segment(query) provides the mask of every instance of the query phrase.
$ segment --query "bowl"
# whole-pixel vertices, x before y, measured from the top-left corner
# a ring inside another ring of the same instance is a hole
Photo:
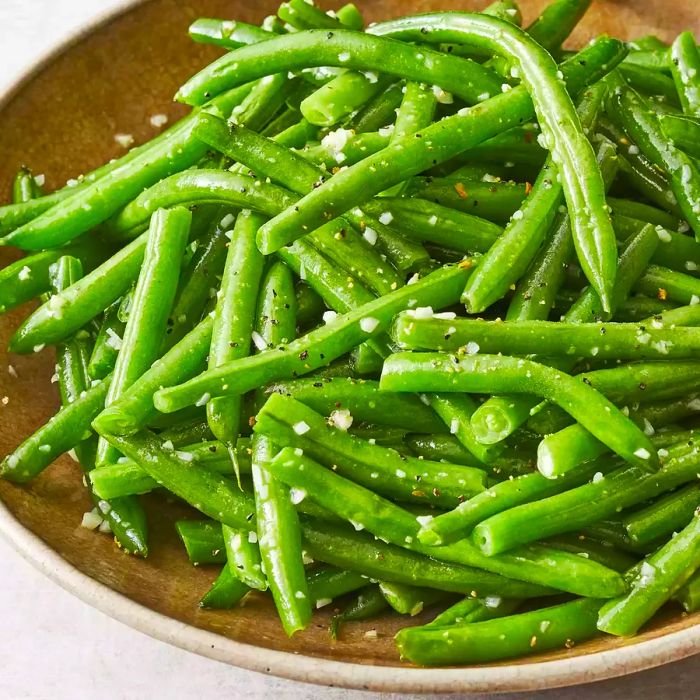
[[[218,571],[190,565],[171,523],[193,511],[155,497],[146,498],[152,534],[150,555],[146,561],[123,554],[106,535],[98,535],[79,526],[83,513],[91,508],[76,465],[64,456],[26,487],[0,482],[0,532],[33,564],[60,585],[111,616],[158,639],[232,665],[305,682],[391,692],[492,692],[541,689],[587,682],[617,676],[673,661],[700,651],[700,614],[682,616],[676,608],[665,610],[633,640],[601,637],[569,649],[507,663],[463,668],[423,669],[400,663],[392,638],[407,619],[388,616],[376,622],[377,637],[365,637],[366,623],[347,624],[338,642],[330,642],[327,627],[331,612],[319,611],[308,629],[288,640],[267,597],[253,594],[242,608],[231,611],[206,611],[197,605]],[[219,54],[215,49],[194,44],[187,37],[187,26],[197,16],[230,17],[256,23],[276,9],[277,0],[152,0],[148,2],[125,2],[118,12],[98,21],[55,49],[26,75],[19,76],[12,89],[0,99],[0,192],[6,200],[15,171],[24,163],[45,176],[49,190],[125,151],[114,134],[132,134],[137,144],[158,133],[149,118],[165,113],[172,122],[186,111],[171,100],[181,81]],[[56,411],[59,396],[49,380],[54,371],[54,355],[48,350],[30,357],[10,356],[4,351],[10,334],[30,309],[26,306],[0,318],[0,394],[8,399],[0,408],[4,428],[0,433],[0,453],[5,454]],[[571,39],[574,46],[603,31],[627,38],[653,32],[668,40],[682,29],[700,29],[694,0],[678,0],[670,13],[665,0],[599,0],[593,6]],[[437,9],[477,9],[486,3],[466,0],[368,0],[360,2],[369,20]],[[544,3],[521,0],[526,19],[532,19]],[[14,250],[1,249],[0,264],[5,265],[18,255]]]

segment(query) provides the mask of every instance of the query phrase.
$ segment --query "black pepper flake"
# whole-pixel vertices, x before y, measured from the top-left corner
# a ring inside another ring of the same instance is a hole
[[[639,389],[643,391],[646,390],[647,386],[646,383],[643,382],[639,384]]]
[[[313,385],[316,388],[321,388],[323,387],[323,383],[321,382],[314,382]]]
[[[592,385],[591,381],[587,377],[583,377],[582,380],[583,383],[589,385],[589,386]]]
[[[303,350],[299,355],[299,359],[302,360],[302,361],[307,359],[309,354],[307,350]]]
[[[432,492],[435,497],[440,497],[441,495],[441,490],[436,487],[434,488],[433,488]]]
[[[229,343],[229,347],[233,348],[237,348],[239,346],[238,342],[234,341],[230,341]]]

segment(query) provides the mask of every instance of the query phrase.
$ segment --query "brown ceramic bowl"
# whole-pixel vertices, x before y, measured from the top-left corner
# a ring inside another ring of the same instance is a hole
[[[377,622],[378,638],[364,638],[365,624],[348,624],[338,642],[328,641],[328,613],[318,613],[308,631],[287,639],[267,598],[254,596],[242,608],[229,612],[202,611],[196,604],[217,573],[211,568],[190,566],[171,523],[187,512],[182,507],[148,498],[153,554],[145,561],[123,555],[107,536],[99,536],[80,527],[82,513],[91,508],[77,468],[64,457],[26,488],[0,482],[0,530],[24,556],[62,586],[121,621],[162,640],[233,665],[308,682],[387,691],[422,692],[531,690],[580,683],[620,675],[683,658],[700,650],[700,614],[682,617],[675,608],[664,612],[633,641],[602,637],[573,648],[506,664],[455,669],[420,669],[401,664],[391,637],[406,620],[390,617]],[[45,175],[49,189],[124,152],[114,141],[115,132],[132,133],[139,143],[155,135],[149,116],[165,112],[173,120],[185,112],[171,97],[184,79],[217,55],[217,51],[190,43],[186,26],[197,16],[229,16],[255,23],[274,10],[279,0],[161,0],[139,2],[125,0],[122,11],[90,27],[52,53],[31,74],[21,77],[0,106],[0,191],[6,199],[14,173],[22,163]],[[33,357],[7,357],[4,351],[9,335],[30,309],[24,307],[0,319],[0,394],[10,398],[1,408],[0,452],[4,454],[51,415],[58,404],[52,383],[53,357],[49,351]],[[665,0],[598,0],[572,38],[575,44],[603,31],[627,38],[653,31],[668,40],[682,28],[700,29],[694,0],[675,0],[671,13]],[[371,20],[408,13],[448,8],[471,9],[485,5],[484,0],[367,0],[360,3]],[[526,19],[533,18],[543,2],[521,0]],[[0,264],[6,265],[16,254],[4,248],[0,255]],[[18,371],[16,379],[7,372],[8,363]]]

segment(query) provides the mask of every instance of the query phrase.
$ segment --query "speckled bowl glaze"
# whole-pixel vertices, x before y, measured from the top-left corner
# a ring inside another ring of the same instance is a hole
[[[288,640],[268,599],[253,595],[243,608],[228,612],[202,611],[196,604],[217,573],[211,568],[190,566],[171,523],[189,512],[184,507],[147,498],[152,533],[151,554],[146,561],[125,556],[109,539],[79,527],[83,512],[91,508],[79,472],[69,459],[62,458],[26,488],[0,482],[0,530],[27,559],[64,588],[122,622],[169,643],[236,666],[312,683],[397,692],[490,692],[540,689],[582,683],[621,675],[673,661],[700,651],[700,615],[681,616],[675,608],[664,612],[634,640],[600,638],[573,648],[505,664],[462,668],[420,669],[401,664],[391,637],[405,620],[390,616],[377,622],[378,637],[366,639],[363,624],[347,624],[339,642],[330,642],[327,629],[329,613],[319,612],[308,630]],[[23,164],[44,175],[49,189],[124,152],[114,139],[115,133],[130,133],[140,143],[156,135],[149,117],[165,112],[172,122],[186,111],[171,99],[181,81],[217,55],[217,51],[190,43],[185,29],[198,16],[230,16],[256,23],[276,8],[277,0],[154,0],[147,2],[125,2],[119,12],[97,21],[55,49],[0,99],[0,193],[6,198],[16,169]],[[48,350],[34,357],[8,357],[4,351],[9,335],[29,309],[23,307],[0,319],[0,394],[10,398],[1,415],[0,450],[4,455],[57,409],[57,393],[50,382],[54,359]],[[694,0],[675,0],[672,13],[666,0],[598,0],[571,39],[575,45],[602,31],[629,38],[653,31],[668,40],[682,28],[700,29]],[[475,9],[486,4],[480,0],[366,0],[360,4],[370,20],[437,9]],[[544,2],[521,0],[526,19],[533,18]],[[5,248],[0,253],[0,263],[5,266],[17,253]],[[16,379],[6,371],[9,363],[18,371]]]

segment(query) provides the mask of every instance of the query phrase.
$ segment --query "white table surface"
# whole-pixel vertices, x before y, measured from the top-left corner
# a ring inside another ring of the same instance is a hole
[[[0,542],[0,700],[23,698],[62,700],[142,698],[152,695],[170,700],[234,698],[324,698],[328,700],[368,699],[391,696],[332,689],[328,689],[271,678],[227,666],[163,644],[125,626],[82,603],[39,574],[5,543]],[[45,46],[75,29],[89,18],[117,4],[117,0],[0,0],[0,89],[35,59],[36,47]],[[697,657],[633,676],[571,689],[506,696],[515,700],[607,700],[691,698],[699,697],[700,663]],[[476,700],[497,696],[469,696]]]

